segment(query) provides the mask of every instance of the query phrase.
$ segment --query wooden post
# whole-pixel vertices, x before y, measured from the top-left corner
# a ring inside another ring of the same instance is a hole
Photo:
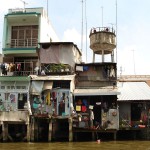
[[[27,125],[27,133],[26,134],[27,138],[27,142],[30,142],[30,126],[29,122],[25,125]]]
[[[77,132],[74,132],[74,137],[76,142],[78,140],[77,136]]]
[[[3,140],[4,142],[8,141],[8,124],[3,122],[2,127]]]
[[[136,130],[131,132],[133,132],[133,139],[136,140]]]
[[[68,118],[69,126],[69,142],[73,141],[73,137],[72,124],[72,118]]]
[[[114,140],[118,139],[117,138],[117,131],[115,131],[114,134]]]
[[[53,131],[52,124],[52,118],[49,118],[49,129],[48,138],[48,142],[51,142],[52,140],[52,129]]]
[[[3,138],[3,133],[1,133],[0,136],[0,140],[4,139]],[[2,124],[0,121],[0,126],[1,128]]]
[[[38,141],[39,139],[39,135],[38,137],[39,133],[38,127],[39,125],[39,118],[36,118],[36,120],[34,120],[34,141]],[[35,118],[34,117],[34,119],[35,119]]]
[[[34,116],[31,116],[31,125],[30,123],[31,136],[30,138],[31,142],[34,142],[35,139],[34,138],[35,134],[34,136],[34,129],[35,123]]]
[[[95,132],[92,132],[92,141],[95,141]]]

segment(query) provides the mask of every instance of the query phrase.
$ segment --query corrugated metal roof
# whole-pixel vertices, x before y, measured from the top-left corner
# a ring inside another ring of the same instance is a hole
[[[118,95],[118,101],[125,101],[140,100],[150,100],[150,87],[144,82],[119,82],[118,85],[118,90],[120,93],[120,95]]]
[[[118,89],[108,88],[100,88],[98,89],[75,89],[73,93],[75,96],[87,96],[102,95],[114,95],[121,94],[116,90]]]

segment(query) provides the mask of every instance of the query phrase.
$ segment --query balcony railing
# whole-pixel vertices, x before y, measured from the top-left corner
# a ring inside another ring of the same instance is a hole
[[[28,38],[26,39],[11,39],[11,43],[6,45],[8,46],[6,47],[11,48],[15,48],[30,47],[36,47],[38,44],[38,39],[36,38]]]
[[[11,76],[25,76],[32,75],[36,75],[38,74],[38,70],[35,70],[36,66],[34,64],[36,63],[36,59],[35,62],[31,61],[25,62],[14,62],[16,63],[12,62],[6,62],[2,64],[1,65],[1,70],[0,75]]]
[[[34,71],[14,71],[12,75],[17,76],[27,76],[32,75],[36,75],[38,74]],[[10,73],[6,74],[9,75],[9,74]]]
[[[90,34],[100,32],[111,32],[115,34],[115,30],[113,28],[107,27],[94,27],[96,28],[92,28],[90,32]]]

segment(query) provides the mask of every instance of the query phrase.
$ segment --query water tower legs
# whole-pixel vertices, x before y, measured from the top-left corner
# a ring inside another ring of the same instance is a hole
[[[102,62],[104,62],[104,50],[102,50]]]
[[[95,53],[93,51],[93,64],[95,61]]]
[[[102,52],[101,55],[102,62],[106,61],[105,60],[105,52],[104,54],[105,50],[100,51]],[[116,61],[114,59],[114,51],[112,51],[111,56],[111,62],[112,62]],[[95,53],[93,51],[93,63],[95,63]],[[110,54],[109,53],[109,55],[110,55]]]
[[[114,62],[114,51],[112,51],[111,56],[111,62]]]

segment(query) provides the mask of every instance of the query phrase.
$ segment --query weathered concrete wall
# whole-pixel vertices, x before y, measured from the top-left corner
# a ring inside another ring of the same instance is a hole
[[[7,112],[0,112],[0,120],[1,122],[5,121],[9,121],[22,122],[29,122],[29,116],[28,111],[11,111]]]

